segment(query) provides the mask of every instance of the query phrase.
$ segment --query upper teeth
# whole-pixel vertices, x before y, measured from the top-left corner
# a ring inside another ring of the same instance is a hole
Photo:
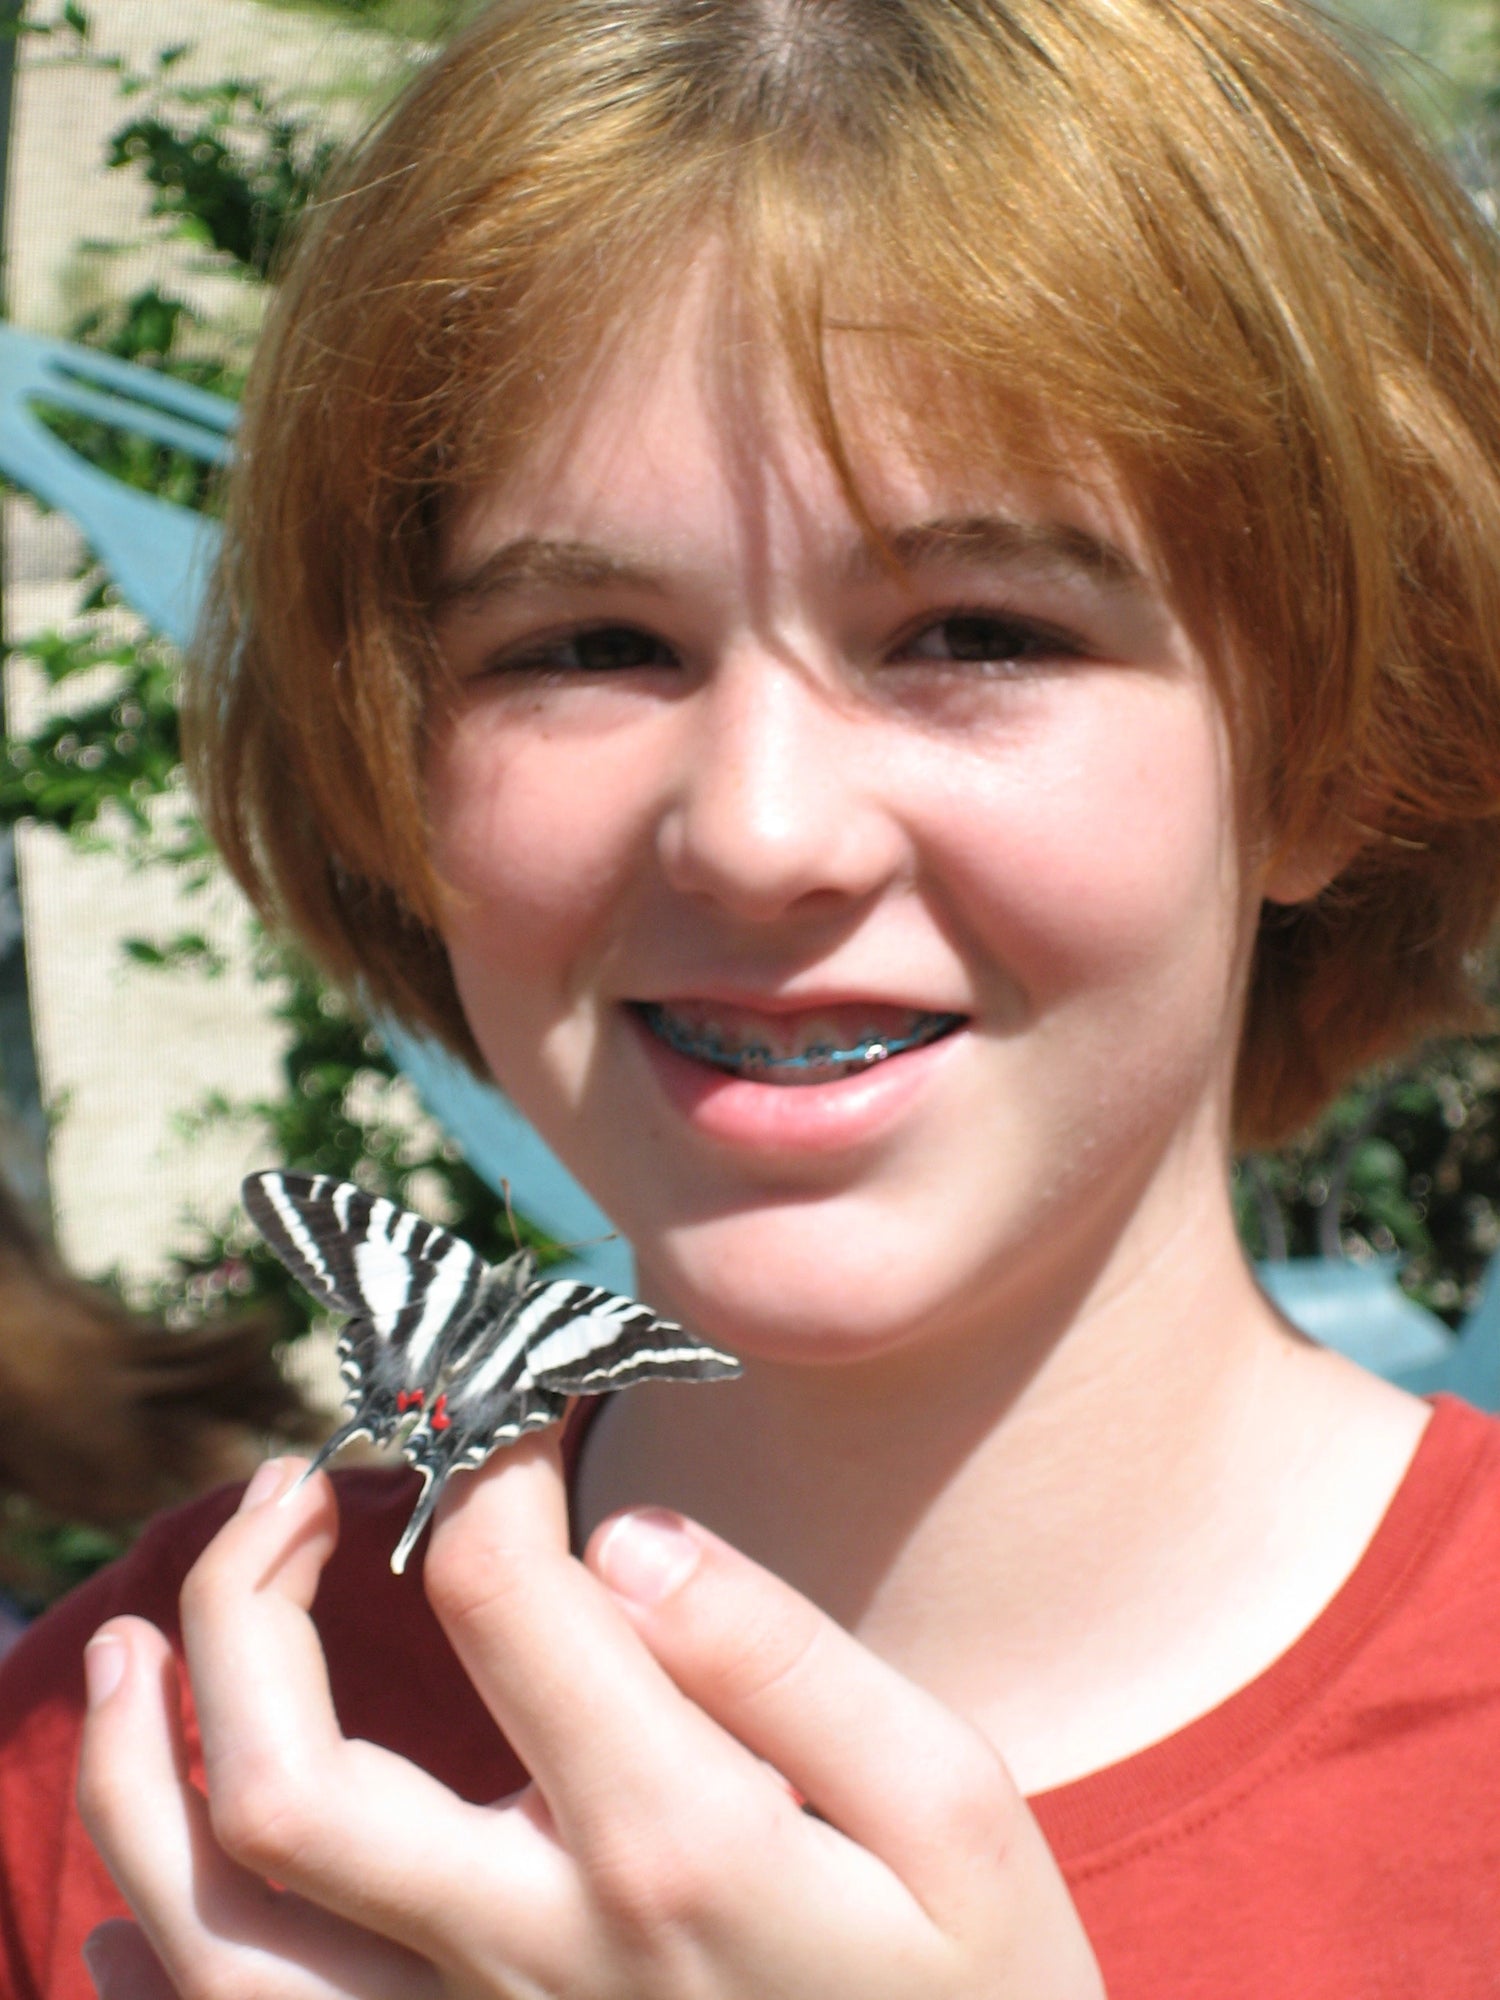
[[[943,1032],[957,1017],[911,1010],[894,1033],[890,1025],[868,1027],[854,1035],[833,1020],[813,1016],[727,1021],[704,1010],[647,1005],[641,1010],[653,1032],[681,1052],[724,1068],[768,1074],[805,1072],[818,1069],[867,1067]]]

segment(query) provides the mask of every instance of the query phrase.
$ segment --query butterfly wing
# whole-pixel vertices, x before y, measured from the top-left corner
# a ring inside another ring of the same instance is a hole
[[[560,1421],[567,1409],[567,1396],[529,1381],[526,1370],[534,1294],[551,1288],[531,1283],[534,1261],[523,1254],[490,1271],[478,1309],[447,1354],[439,1394],[428,1400],[415,1427],[402,1443],[402,1453],[423,1478],[423,1490],[391,1561],[398,1575],[430,1516],[451,1472],[477,1468],[498,1448],[515,1442],[520,1436]]]
[[[422,1476],[425,1487],[393,1557],[392,1568],[401,1571],[452,1471],[479,1467],[494,1450],[562,1419],[571,1395],[600,1393],[649,1379],[708,1380],[739,1374],[741,1365],[731,1356],[708,1347],[639,1303],[588,1284],[564,1281],[532,1282],[503,1300],[497,1295],[505,1276],[503,1269],[490,1274],[491,1297],[447,1357],[440,1397],[431,1400],[401,1449]]]
[[[642,1303],[588,1284],[556,1281],[536,1286],[527,1299],[527,1311],[536,1315],[534,1334],[527,1345],[526,1372],[534,1383],[568,1395],[601,1394],[649,1380],[700,1381],[733,1378],[742,1372],[737,1358],[701,1342],[675,1322],[657,1317]]]
[[[639,1303],[594,1286],[566,1281],[532,1282],[535,1261],[525,1252],[492,1269],[461,1239],[384,1199],[328,1177],[265,1172],[244,1182],[245,1205],[270,1246],[315,1299],[353,1316],[339,1339],[340,1370],[349,1389],[345,1421],[314,1457],[309,1473],[358,1435],[388,1442],[416,1417],[400,1448],[422,1478],[422,1492],[391,1559],[400,1574],[452,1471],[478,1467],[497,1448],[560,1420],[572,1394],[598,1394],[650,1379],[710,1380],[739,1374],[740,1364]]]
[[[249,1177],[242,1188],[246,1208],[270,1247],[302,1285],[322,1303],[354,1316],[338,1338],[339,1366],[347,1388],[345,1423],[326,1442],[308,1470],[316,1469],[352,1438],[365,1435],[381,1443],[396,1435],[433,1392],[451,1336],[471,1318],[489,1267],[462,1239],[387,1200],[331,1177],[265,1172]]]

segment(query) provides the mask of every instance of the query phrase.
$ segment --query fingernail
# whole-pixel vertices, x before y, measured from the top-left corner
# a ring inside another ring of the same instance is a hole
[[[109,1955],[107,1945],[101,1940],[96,1940],[96,1933],[91,1933],[84,1941],[80,1952],[97,2000],[109,2000]]]
[[[262,1462],[245,1486],[237,1512],[249,1512],[265,1504],[273,1498],[282,1484],[285,1474],[285,1463],[277,1458]]]
[[[83,1650],[87,1696],[90,1708],[101,1706],[115,1691],[122,1681],[128,1662],[127,1649],[122,1641],[111,1635],[92,1639]]]
[[[148,2000],[149,1996],[166,1994],[169,1990],[165,1974],[135,1922],[121,1917],[102,1921],[85,1937],[80,1952],[98,2000]]]
[[[700,1562],[701,1548],[678,1515],[661,1509],[643,1509],[621,1515],[609,1526],[596,1558],[604,1582],[622,1596],[647,1605],[659,1604],[684,1585]]]

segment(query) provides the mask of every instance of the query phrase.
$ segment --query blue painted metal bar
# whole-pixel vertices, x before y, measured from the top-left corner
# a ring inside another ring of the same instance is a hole
[[[233,421],[233,407],[196,389],[165,404],[155,372],[0,325],[0,473],[73,519],[121,592],[151,625],[181,644],[190,638],[217,547],[218,530],[212,521],[122,485],[83,460],[42,423],[34,406],[49,403],[78,408],[91,377],[119,392],[110,400],[111,422],[128,422],[143,435],[157,439],[163,426],[171,429],[166,441],[215,460],[222,457]],[[126,393],[144,377],[140,393]]]
[[[1455,1338],[1443,1322],[1405,1294],[1398,1284],[1399,1263],[1389,1258],[1367,1263],[1319,1258],[1301,1258],[1258,1265],[1255,1275],[1270,1298],[1303,1332],[1390,1379],[1400,1381],[1447,1364],[1455,1349]]]
[[[52,400],[70,411],[125,430],[140,432],[144,419],[150,422],[152,439],[215,464],[227,465],[233,457],[232,440],[185,418],[128,400],[117,393],[96,391],[60,370],[54,379]]]
[[[435,1042],[416,1036],[387,1020],[377,1025],[395,1061],[412,1082],[425,1106],[457,1143],[476,1172],[497,1189],[507,1182],[518,1210],[562,1243],[576,1247],[570,1260],[596,1282],[628,1293],[633,1287],[633,1264],[629,1244],[615,1234],[611,1221],[499,1091],[483,1083]]]

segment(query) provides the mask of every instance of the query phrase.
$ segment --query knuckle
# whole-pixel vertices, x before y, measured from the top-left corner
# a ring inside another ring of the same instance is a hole
[[[128,1818],[124,1786],[118,1781],[112,1764],[85,1739],[76,1782],[76,1801],[83,1824],[96,1844],[106,1846],[113,1829]]]
[[[821,1615],[808,1606],[799,1605],[772,1617],[721,1631],[708,1664],[722,1691],[737,1708],[752,1708],[767,1703],[817,1669],[820,1655],[826,1647],[828,1632]]]
[[[216,1543],[211,1543],[188,1571],[180,1589],[179,1606],[184,1625],[211,1617],[222,1608],[232,1588],[231,1572],[223,1552]]]
[[[676,1829],[656,1828],[649,1839],[634,1838],[592,1856],[588,1873],[595,1903],[609,1930],[635,1950],[656,1950],[672,1939],[700,1931],[717,1899],[727,1859],[717,1853],[718,1843],[711,1838],[697,1838],[687,1825]]]
[[[952,1852],[1004,1857],[1014,1845],[1022,1824],[1024,1808],[1015,1787],[998,1756],[983,1739],[977,1739],[950,1756],[945,1764],[931,1773],[926,1799],[927,1815],[934,1837]]]
[[[226,1855],[257,1874],[289,1875],[318,1844],[321,1816],[315,1803],[319,1788],[292,1777],[278,1761],[266,1756],[242,1757],[232,1774],[217,1776],[209,1785],[209,1819],[216,1840]]]

